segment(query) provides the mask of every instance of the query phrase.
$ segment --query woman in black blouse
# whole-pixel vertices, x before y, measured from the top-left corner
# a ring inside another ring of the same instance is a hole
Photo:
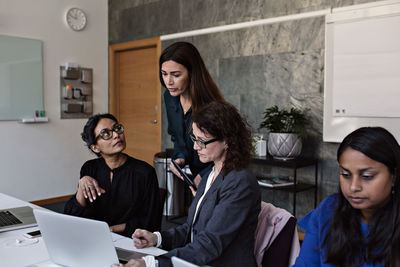
[[[81,135],[90,150],[99,157],[85,162],[81,169],[77,193],[66,204],[64,212],[67,214],[99,220],[107,222],[110,227],[110,231],[122,234],[130,237],[136,228],[150,228],[156,230],[161,228],[161,218],[158,182],[154,168],[148,164],[124,154],[123,151],[126,147],[124,128],[112,114],[98,114],[89,118]]]
[[[168,121],[168,132],[174,145],[174,150],[172,158],[176,163],[182,167],[188,164],[192,173],[195,178],[195,183],[198,184],[202,176],[210,170],[211,166],[200,161],[198,156],[193,147],[193,142],[190,137],[191,115],[201,107],[213,101],[225,102],[224,98],[208,71],[198,50],[193,44],[186,42],[176,42],[164,49],[159,59],[160,81],[163,87],[167,89],[164,93],[164,98]],[[170,166],[172,172],[179,177],[183,179],[172,163]]]

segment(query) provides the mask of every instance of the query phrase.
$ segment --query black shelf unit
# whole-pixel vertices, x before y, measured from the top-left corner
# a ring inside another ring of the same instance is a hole
[[[311,158],[298,158],[285,160],[275,159],[270,156],[253,156],[252,163],[272,166],[293,169],[293,180],[294,184],[289,186],[275,187],[270,187],[260,186],[263,188],[269,190],[277,190],[289,192],[293,193],[293,215],[296,216],[296,196],[298,192],[314,189],[314,209],[317,205],[318,181],[318,160]],[[297,180],[297,170],[300,168],[307,167],[309,166],[315,166],[315,171],[314,184],[310,184],[299,182]]]

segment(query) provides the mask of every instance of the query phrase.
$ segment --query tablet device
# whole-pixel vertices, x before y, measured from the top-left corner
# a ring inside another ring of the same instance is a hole
[[[190,186],[192,186],[194,190],[198,190],[197,189],[192,179],[190,178],[189,177],[182,169],[173,159],[172,162],[175,167],[182,176],[187,184]]]

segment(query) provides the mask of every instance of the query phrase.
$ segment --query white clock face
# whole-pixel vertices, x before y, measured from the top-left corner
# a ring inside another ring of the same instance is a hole
[[[68,10],[66,14],[66,19],[67,23],[70,27],[72,29],[76,31],[79,31],[85,28],[87,21],[86,15],[81,9],[77,8],[72,8]]]

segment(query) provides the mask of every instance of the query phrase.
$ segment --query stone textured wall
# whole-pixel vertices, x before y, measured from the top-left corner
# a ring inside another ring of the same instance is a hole
[[[306,110],[310,123],[308,127],[308,136],[303,144],[303,155],[317,157],[319,161],[319,189],[318,200],[322,200],[326,195],[336,191],[338,184],[338,169],[336,161],[337,144],[322,142],[324,66],[324,17],[316,17],[248,28],[166,41],[162,43],[163,48],[176,41],[189,41],[198,48],[211,74],[227,100],[236,106],[248,120],[255,132],[267,133],[258,129],[264,109],[276,104],[281,107],[295,107],[302,110]],[[364,3],[374,1],[344,0],[109,0],[109,43],[112,44],[198,29],[216,26],[281,16]],[[293,194],[263,190],[263,199],[291,211]],[[298,193],[297,217],[300,218],[313,208],[313,191]],[[257,175],[276,174],[274,175],[291,174],[292,170],[256,165],[252,165],[253,170]],[[314,167],[307,167],[298,171],[298,177],[306,181],[312,181],[314,176]],[[167,124],[166,114],[163,114],[163,148],[172,147],[170,139],[166,132]]]

